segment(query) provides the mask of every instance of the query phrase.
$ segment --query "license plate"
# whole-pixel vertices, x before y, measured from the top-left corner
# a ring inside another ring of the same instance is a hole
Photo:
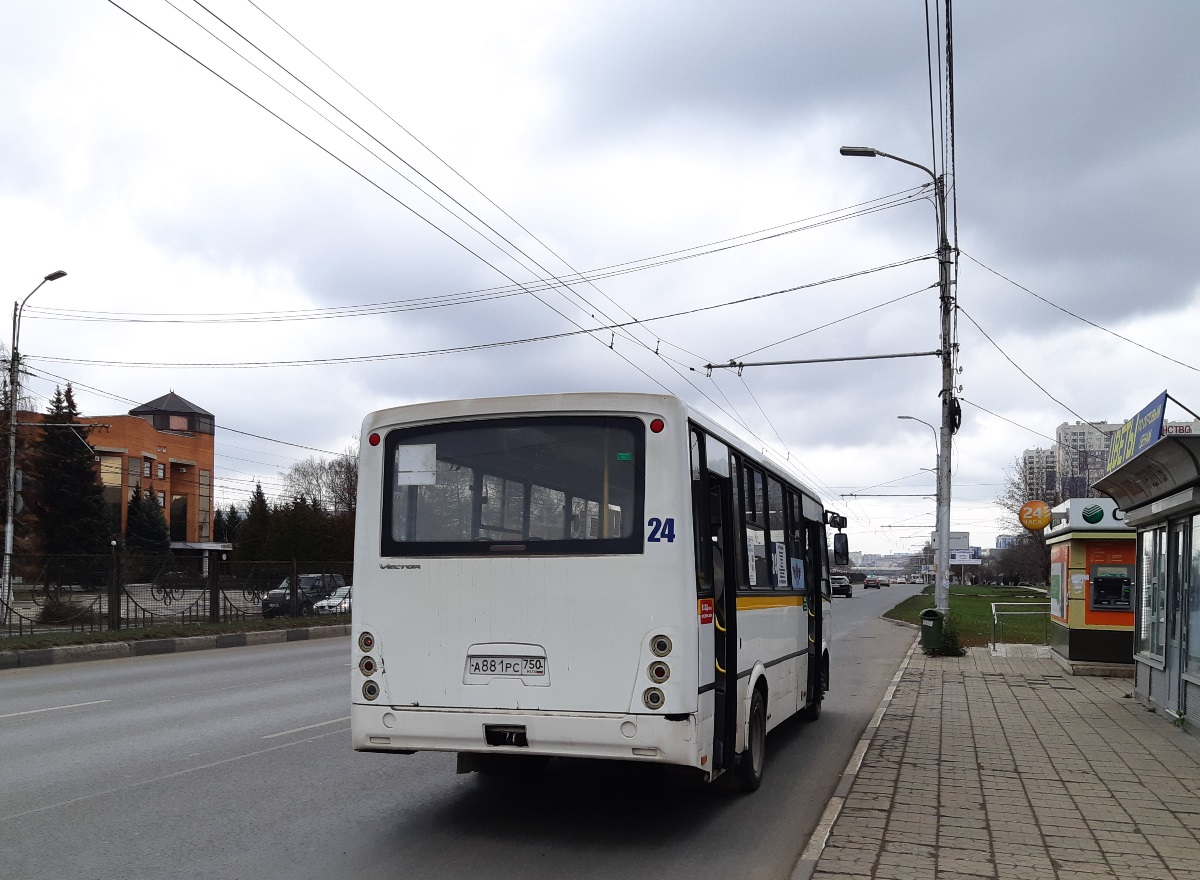
[[[468,670],[469,674],[524,676],[544,676],[546,672],[546,658],[537,657],[490,656],[468,656]]]

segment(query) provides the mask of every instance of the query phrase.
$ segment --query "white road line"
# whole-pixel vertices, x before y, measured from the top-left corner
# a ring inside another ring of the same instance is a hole
[[[310,730],[332,724],[341,723],[350,720],[350,715],[344,717],[317,723],[285,731],[262,736],[264,740],[288,735]]]
[[[248,753],[177,771],[81,796],[67,800],[7,815],[0,815],[0,823],[69,806],[96,798],[145,786],[153,783],[176,778],[199,771],[207,770],[230,763],[321,739],[342,732],[336,731],[317,735],[305,740],[300,740],[267,747]]]
[[[0,715],[0,719],[10,718],[41,713],[101,704],[112,701],[105,699],[74,704],[25,711]]]

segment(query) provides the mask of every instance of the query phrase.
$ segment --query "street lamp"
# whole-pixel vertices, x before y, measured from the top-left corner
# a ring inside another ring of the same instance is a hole
[[[15,510],[17,418],[19,391],[19,335],[21,314],[26,303],[46,282],[58,280],[68,274],[61,269],[44,276],[43,280],[18,304],[14,303],[12,342],[10,364],[8,414],[9,420],[7,491],[7,498],[4,553],[2,578],[3,590],[3,616],[7,620],[11,611],[13,593],[12,588],[12,562]]]
[[[878,157],[890,159],[919,169],[928,174],[933,182],[937,216],[942,374],[941,401],[941,425],[938,451],[936,488],[937,500],[935,605],[941,612],[948,612],[949,584],[949,533],[951,482],[951,453],[952,435],[957,430],[960,408],[954,396],[952,319],[954,300],[950,276],[950,249],[947,230],[945,180],[943,175],[937,175],[924,165],[869,147],[842,146],[840,152],[842,156],[873,158]]]

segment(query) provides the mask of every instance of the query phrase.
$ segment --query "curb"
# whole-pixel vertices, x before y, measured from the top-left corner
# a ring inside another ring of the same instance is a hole
[[[907,668],[920,640],[915,639],[902,661],[878,707],[857,745],[809,841],[790,875],[790,880],[810,880],[826,845],[830,834],[854,782],[866,752],[889,706],[897,686]]]
[[[8,651],[0,650],[0,670],[79,662],[176,653],[326,638],[349,637],[351,628],[349,624],[321,626],[239,633],[76,645]]]

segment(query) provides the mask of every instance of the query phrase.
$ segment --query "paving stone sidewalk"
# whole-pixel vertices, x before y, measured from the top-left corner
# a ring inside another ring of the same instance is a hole
[[[1132,680],[1069,676],[1050,659],[994,655],[984,647],[959,658],[928,658],[914,651],[872,740],[812,875],[815,880],[946,880],[964,878],[1174,880],[1200,880],[1200,742],[1128,697]]]

